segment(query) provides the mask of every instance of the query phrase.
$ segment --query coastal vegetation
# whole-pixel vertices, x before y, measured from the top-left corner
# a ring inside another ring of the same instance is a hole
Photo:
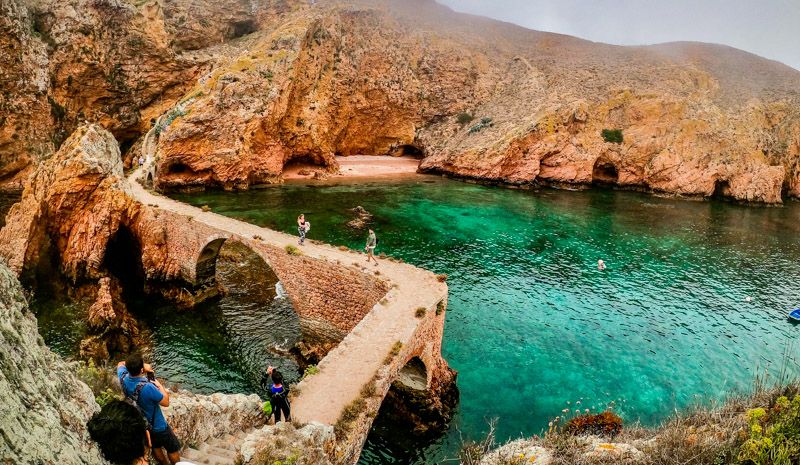
[[[610,143],[621,144],[623,141],[623,135],[622,130],[618,129],[603,129],[601,133],[604,141]]]
[[[714,407],[699,405],[683,413],[678,413],[658,427],[648,428],[635,424],[623,427],[622,420],[610,410],[594,414],[576,414],[556,417],[541,436],[514,441],[497,448],[495,440],[495,422],[490,423],[489,433],[480,441],[465,442],[459,454],[462,465],[520,465],[528,463],[555,465],[621,464],[636,465],[667,465],[682,464],[705,465],[794,465],[800,460],[800,381],[768,386],[764,386],[757,381],[752,393],[732,396],[721,405]],[[546,461],[536,461],[535,457],[547,457]]]

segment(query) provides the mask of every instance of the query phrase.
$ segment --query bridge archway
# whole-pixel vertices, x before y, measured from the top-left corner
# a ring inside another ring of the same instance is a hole
[[[201,286],[215,282],[217,260],[220,251],[223,245],[228,238],[226,237],[218,237],[209,241],[201,250],[197,258],[195,268],[195,286]]]
[[[406,387],[418,391],[426,390],[428,386],[428,371],[423,361],[418,357],[413,357],[399,372],[397,381]]]

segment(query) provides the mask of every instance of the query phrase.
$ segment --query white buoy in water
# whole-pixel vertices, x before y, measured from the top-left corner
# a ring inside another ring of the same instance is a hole
[[[604,260],[600,259],[598,261],[598,269],[599,271],[603,271],[607,268],[606,267]]]
[[[746,302],[751,302],[752,298],[750,296],[746,296],[745,299]]]

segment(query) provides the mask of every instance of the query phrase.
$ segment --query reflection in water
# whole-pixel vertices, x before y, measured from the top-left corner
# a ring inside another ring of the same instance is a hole
[[[800,304],[800,206],[796,201],[777,208],[751,207],[719,202],[679,201],[620,191],[520,191],[466,184],[428,176],[419,181],[383,181],[309,187],[298,183],[244,193],[209,193],[177,196],[197,206],[208,204],[217,212],[294,234],[294,219],[301,210],[315,226],[309,238],[362,249],[366,233],[345,227],[352,217],[349,209],[360,205],[373,214],[381,251],[448,276],[450,296],[443,348],[444,356],[459,373],[460,411],[447,435],[431,446],[406,440],[395,430],[377,425],[370,437],[361,464],[432,463],[455,456],[461,439],[480,439],[490,418],[498,417],[498,440],[539,433],[567,404],[581,399],[586,408],[600,409],[613,400],[624,419],[652,425],[694,402],[722,398],[732,390],[749,388],[756,368],[775,370],[786,362],[791,375],[800,375],[797,361],[781,359],[788,342],[797,336],[798,327],[788,324],[786,310]],[[600,257],[608,265],[606,272],[596,270]]]

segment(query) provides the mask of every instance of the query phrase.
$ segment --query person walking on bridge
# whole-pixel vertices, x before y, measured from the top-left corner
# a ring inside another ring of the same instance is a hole
[[[377,238],[375,234],[374,230],[370,229],[369,230],[368,238],[366,243],[365,250],[368,256],[367,259],[367,264],[372,260],[375,266],[378,266],[378,262],[374,255],[374,251],[377,246],[378,242]]]
[[[306,233],[310,230],[310,223],[305,220],[304,214],[300,214],[297,220],[298,225],[299,239],[299,244],[304,246],[305,237]]]

